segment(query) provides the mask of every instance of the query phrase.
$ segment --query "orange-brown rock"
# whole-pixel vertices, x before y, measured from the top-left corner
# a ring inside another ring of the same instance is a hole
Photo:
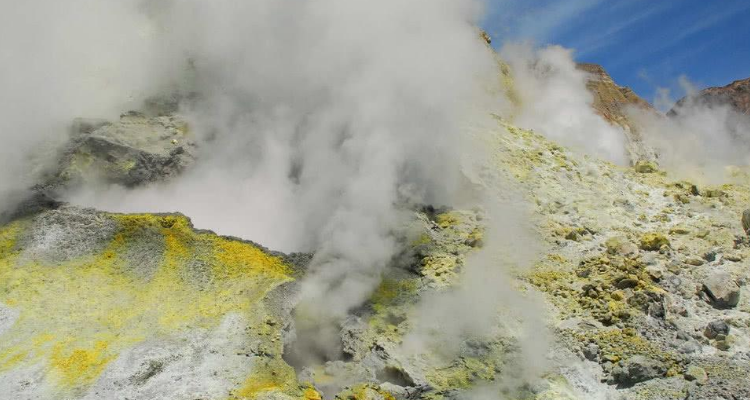
[[[628,108],[637,108],[658,114],[656,110],[645,100],[640,97],[630,88],[617,85],[612,78],[600,64],[580,63],[576,66],[581,70],[587,72],[589,76],[587,87],[594,97],[593,107],[595,111],[612,124],[621,127],[625,133],[628,145],[628,150],[632,164],[644,159],[649,160],[654,158],[653,151],[647,148],[642,139],[641,129],[628,115]]]

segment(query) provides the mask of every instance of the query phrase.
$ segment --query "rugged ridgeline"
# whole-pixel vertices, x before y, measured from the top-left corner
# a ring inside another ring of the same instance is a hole
[[[739,80],[723,87],[713,87],[705,89],[693,95],[681,99],[668,114],[670,116],[678,115],[683,108],[690,105],[706,106],[710,107],[724,105],[729,105],[740,114],[750,115],[750,78]]]
[[[51,201],[27,208],[0,228],[0,394],[11,399],[321,399],[456,399],[480,397],[477,387],[491,399],[750,399],[750,295],[746,286],[750,245],[740,223],[741,211],[750,204],[750,181],[718,187],[700,187],[643,163],[637,171],[578,154],[497,116],[489,125],[474,126],[467,132],[483,142],[492,154],[484,167],[486,177],[472,182],[500,193],[513,186],[532,207],[534,234],[545,245],[533,268],[512,272],[518,298],[540,292],[548,312],[543,318],[549,330],[549,363],[541,377],[528,377],[521,368],[524,346],[544,346],[514,335],[514,319],[499,308],[494,332],[465,342],[453,352],[428,343],[422,349],[406,351],[402,343],[414,327],[417,307],[458,284],[468,268],[467,257],[483,246],[484,217],[479,210],[413,209],[403,251],[370,299],[341,325],[342,358],[297,372],[284,358],[285,347],[295,339],[291,311],[294,295],[310,256],[277,254],[253,243],[194,229],[185,215],[111,214]],[[47,196],[94,181],[133,187],[173,177],[189,166],[197,154],[189,129],[178,116],[129,113],[117,122],[78,123],[70,142],[35,190]],[[641,104],[626,90],[618,87],[599,69],[585,66],[595,75],[589,87],[599,94],[595,106],[606,119],[627,127],[622,105]],[[513,84],[505,68],[502,82]]]
[[[654,151],[644,144],[642,129],[628,114],[629,108],[635,108],[656,114],[659,113],[648,102],[641,98],[629,88],[617,85],[603,67],[597,64],[580,63],[576,66],[581,70],[587,72],[589,76],[587,87],[594,97],[593,107],[597,113],[610,123],[623,129],[627,142],[627,149],[629,157],[633,164],[641,160],[652,161],[655,157]]]

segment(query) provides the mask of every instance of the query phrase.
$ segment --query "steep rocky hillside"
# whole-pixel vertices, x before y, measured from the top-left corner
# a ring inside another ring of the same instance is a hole
[[[723,87],[712,87],[703,90],[694,95],[681,99],[667,115],[673,116],[680,113],[680,109],[689,104],[693,104],[701,106],[729,105],[738,112],[743,114],[750,115],[750,78],[739,80]]]
[[[750,294],[748,290],[750,242],[741,225],[742,212],[750,205],[750,174],[741,168],[734,171],[738,183],[709,187],[678,179],[644,159],[634,167],[621,167],[568,149],[495,114],[487,123],[467,124],[465,134],[477,140],[487,152],[478,174],[467,177],[467,186],[504,199],[515,193],[531,209],[530,238],[486,263],[509,276],[505,287],[488,275],[478,277],[487,293],[458,294],[475,265],[470,259],[492,246],[487,210],[412,205],[399,240],[404,246],[367,302],[355,310],[338,327],[341,356],[315,366],[299,366],[288,353],[298,339],[293,307],[312,254],[279,254],[252,242],[194,229],[188,217],[180,214],[114,214],[52,201],[35,205],[0,227],[0,396],[11,399],[304,399],[379,400],[402,399],[750,399]],[[48,196],[94,180],[130,187],[172,178],[191,165],[196,155],[189,128],[178,115],[150,116],[130,112],[114,123],[80,123],[37,190]],[[610,122],[621,125],[638,144],[637,130],[628,120],[623,109],[629,105],[649,107],[628,90],[617,86],[599,66],[583,65],[593,77],[588,87],[597,94],[595,107]],[[491,329],[465,336],[462,315],[482,315],[487,297],[503,300],[487,319]],[[505,264],[532,242],[540,242],[529,268]],[[538,336],[521,332],[524,318],[539,320]],[[543,353],[538,365],[528,366],[532,349]],[[513,81],[505,69],[502,80],[512,89]]]
[[[635,108],[656,114],[658,113],[648,102],[641,98],[629,88],[617,85],[612,78],[601,65],[588,63],[580,63],[576,66],[590,75],[587,83],[587,87],[594,97],[593,107],[599,115],[612,124],[620,127],[624,130],[628,143],[628,152],[631,160],[654,160],[653,151],[647,148],[643,143],[642,128],[633,119],[628,117],[629,108]]]

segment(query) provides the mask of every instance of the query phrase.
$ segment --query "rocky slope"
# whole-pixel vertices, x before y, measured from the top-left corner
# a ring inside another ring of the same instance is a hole
[[[552,320],[559,345],[578,353],[582,363],[599,364],[595,375],[602,384],[599,388],[586,379],[580,368],[562,367],[561,372],[571,386],[578,389],[578,398],[672,399],[696,398],[745,398],[750,396],[750,386],[743,377],[748,371],[748,329],[750,305],[744,284],[748,271],[747,259],[750,249],[740,223],[742,209],[750,199],[750,186],[743,184],[700,188],[689,182],[672,180],[667,173],[651,170],[624,169],[573,154],[534,134],[503,123],[509,134],[497,134],[497,151],[511,154],[502,167],[518,179],[529,197],[537,204],[540,233],[552,247],[546,258],[524,279],[545,293],[552,305]]]
[[[490,156],[470,183],[500,197],[516,192],[532,210],[531,234],[542,245],[531,268],[508,267],[509,252],[488,264],[511,275],[508,287],[491,286],[508,300],[492,314],[491,329],[451,347],[444,340],[459,323],[457,315],[428,324],[417,346],[409,346],[424,306],[443,310],[475,266],[469,259],[486,247],[487,219],[483,210],[438,209],[429,206],[413,209],[400,238],[405,245],[370,300],[341,323],[342,357],[318,366],[294,369],[286,352],[296,339],[291,307],[310,255],[274,253],[254,243],[194,229],[186,215],[112,214],[50,201],[19,215],[0,228],[0,389],[8,399],[354,399],[463,399],[468,398],[551,399],[750,399],[750,295],[747,284],[750,243],[741,226],[741,213],[750,203],[749,171],[735,169],[738,183],[705,188],[673,177],[647,161],[629,169],[574,152],[496,115],[490,122],[468,126],[465,132],[482,143]],[[177,116],[148,116],[135,113],[109,124],[81,124],[61,154],[59,166],[40,187],[50,193],[94,180],[129,186],[170,178],[191,164],[194,155],[189,130]],[[627,126],[621,107],[639,101],[614,84],[601,69],[586,66],[596,77],[589,86],[598,96],[596,107],[609,121]],[[546,313],[537,316],[549,332],[547,340],[519,335],[518,321],[540,297]],[[549,347],[540,375],[524,370],[528,347]],[[478,314],[481,305],[467,301],[458,314]],[[512,87],[512,78],[503,71],[503,82]]]
[[[728,105],[741,114],[750,115],[750,78],[739,80],[723,87],[712,87],[703,90],[694,95],[686,97],[680,100],[668,114],[671,116],[679,115],[681,109],[688,105],[711,106],[724,105]]]

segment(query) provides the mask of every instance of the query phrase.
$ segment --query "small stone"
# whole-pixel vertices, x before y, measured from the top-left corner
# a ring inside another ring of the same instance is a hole
[[[704,239],[709,236],[710,233],[709,230],[701,230],[695,235],[699,238]]]
[[[599,355],[600,349],[598,345],[594,343],[591,343],[583,349],[583,353],[585,358],[588,360],[592,361],[596,361],[597,360]]]
[[[651,278],[658,281],[659,280],[663,277],[664,272],[662,268],[657,266],[647,266],[645,270],[648,273]]]
[[[637,279],[625,278],[616,282],[615,286],[619,289],[624,289],[633,288],[637,287],[639,282]]]
[[[638,173],[653,173],[658,171],[658,166],[655,162],[651,161],[641,160],[636,163],[635,167],[635,171]]]
[[[723,320],[717,320],[709,323],[705,329],[704,334],[707,338],[712,339],[717,338],[718,335],[722,335],[726,336],[729,332],[730,328]]]
[[[741,221],[743,229],[747,235],[750,235],[750,209],[747,209],[743,211],[743,212]]]
[[[623,386],[629,386],[663,376],[666,373],[667,369],[661,362],[641,355],[630,358],[619,366],[613,369],[612,376],[615,382]]]
[[[692,354],[698,352],[701,348],[699,344],[694,341],[689,341],[680,346],[680,347],[679,351],[684,354]]]
[[[694,266],[700,266],[704,264],[706,262],[702,259],[697,257],[690,257],[685,260],[685,263]]]
[[[726,193],[721,190],[717,189],[708,189],[703,192],[703,196],[705,197],[712,198],[718,198],[726,196]]]
[[[620,357],[610,354],[606,354],[608,355],[604,355],[603,358],[604,360],[613,363],[618,362],[620,359]]]
[[[720,350],[725,351],[729,350],[731,346],[730,345],[726,340],[717,340],[715,344],[715,347]]]
[[[637,255],[639,251],[637,246],[629,241],[623,237],[613,237],[608,239],[605,243],[605,245],[609,254],[618,254],[626,257],[630,257],[634,255]]]
[[[716,260],[717,256],[717,252],[715,251],[708,251],[710,252],[706,252],[703,256],[703,259],[707,261],[708,262],[713,262]]]
[[[703,284],[703,288],[705,292],[709,297],[713,306],[720,309],[731,308],[736,307],[739,302],[740,296],[740,288],[732,278],[730,274],[725,272],[715,272],[707,278]]]
[[[691,381],[695,381],[699,385],[703,385],[707,383],[708,377],[706,372],[703,368],[696,366],[692,365],[687,368],[687,370],[684,375],[686,380]]]
[[[681,225],[678,225],[671,228],[670,229],[670,233],[673,234],[684,235],[690,233],[689,229]]]
[[[669,246],[669,240],[663,235],[659,233],[646,233],[641,239],[640,248],[647,251],[658,251],[664,246]]]
[[[740,254],[734,253],[728,253],[730,254],[725,254],[722,258],[732,262],[739,262],[743,260],[743,258]]]

